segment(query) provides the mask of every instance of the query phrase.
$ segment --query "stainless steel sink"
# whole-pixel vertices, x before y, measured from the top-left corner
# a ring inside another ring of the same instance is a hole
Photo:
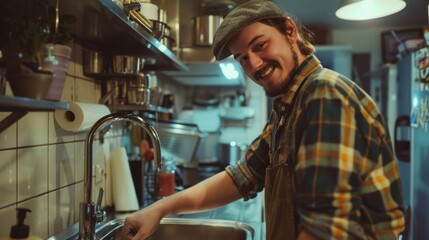
[[[181,240],[179,239],[190,240],[218,240],[222,239],[237,240],[253,240],[254,232],[253,228],[248,225],[239,222],[219,220],[195,219],[184,219],[166,218],[161,221],[161,224],[157,230],[148,240],[167,240],[174,239]],[[99,231],[97,233],[101,240],[108,240],[119,239],[123,224],[123,220],[114,220],[100,227]]]
[[[173,239],[180,240],[220,240],[224,239],[233,240],[254,240],[254,229],[248,225],[240,222],[224,220],[204,219],[193,219],[171,218],[164,218],[161,222],[161,224],[157,230],[148,240],[169,240]],[[121,239],[121,233],[124,220],[122,219],[115,219],[98,226],[96,230],[97,239],[104,240],[110,240]],[[62,234],[49,238],[50,240],[57,239],[77,239],[77,232],[73,233],[72,235],[70,231],[66,235]]]

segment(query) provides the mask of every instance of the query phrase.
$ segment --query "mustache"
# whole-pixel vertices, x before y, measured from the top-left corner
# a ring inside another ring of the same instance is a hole
[[[269,62],[263,67],[259,70],[254,73],[255,79],[257,79],[261,78],[262,74],[263,76],[265,72],[270,68],[275,68],[279,66],[279,64],[275,61],[271,61]]]

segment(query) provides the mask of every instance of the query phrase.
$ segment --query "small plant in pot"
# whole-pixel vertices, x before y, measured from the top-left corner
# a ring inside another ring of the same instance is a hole
[[[73,40],[72,31],[72,27],[76,20],[75,16],[68,14],[59,15],[59,0],[55,0],[55,5],[50,5],[47,7],[42,19],[45,23],[46,28],[48,32],[48,38],[44,53],[46,61],[43,62],[43,66],[47,68],[51,66],[54,74],[53,82],[49,91],[45,99],[57,101],[60,100],[65,80],[72,49],[68,46]],[[51,56],[51,59],[47,58]]]
[[[7,70],[6,77],[15,96],[28,97],[39,99],[46,99],[50,100],[50,88],[54,86],[53,80],[59,75],[55,73],[60,62],[53,54],[55,48],[54,46],[59,43],[66,44],[70,43],[72,39],[70,28],[64,27],[67,24],[72,24],[75,20],[73,16],[61,21],[56,21],[59,17],[56,4],[53,8],[48,2],[44,3],[32,0],[20,0],[7,5],[0,11],[1,28],[5,30],[0,39],[0,47],[3,57],[3,65]],[[67,50],[65,52],[66,63],[62,67],[67,69],[71,48],[66,46]],[[66,70],[63,70],[64,74],[62,74],[65,81],[65,74]],[[62,83],[60,94],[61,95],[63,85]],[[59,96],[57,99],[52,100],[59,100]]]

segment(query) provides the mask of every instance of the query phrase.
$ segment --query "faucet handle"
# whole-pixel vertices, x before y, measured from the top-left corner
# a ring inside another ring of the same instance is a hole
[[[102,188],[100,188],[97,200],[96,206],[96,210],[97,210],[101,209],[102,200],[104,192],[104,189]]]
[[[104,221],[106,218],[106,214],[105,210],[101,208],[102,201],[104,190],[103,188],[100,188],[99,192],[96,206],[95,211],[95,221],[98,222]]]

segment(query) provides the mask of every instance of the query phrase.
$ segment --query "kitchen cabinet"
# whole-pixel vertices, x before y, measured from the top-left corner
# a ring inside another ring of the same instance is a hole
[[[0,112],[11,112],[7,117],[0,121],[0,133],[2,132],[14,123],[24,116],[30,111],[49,111],[59,109],[68,109],[69,107],[68,103],[57,102],[44,100],[38,100],[30,98],[19,97],[9,96],[0,96]]]

